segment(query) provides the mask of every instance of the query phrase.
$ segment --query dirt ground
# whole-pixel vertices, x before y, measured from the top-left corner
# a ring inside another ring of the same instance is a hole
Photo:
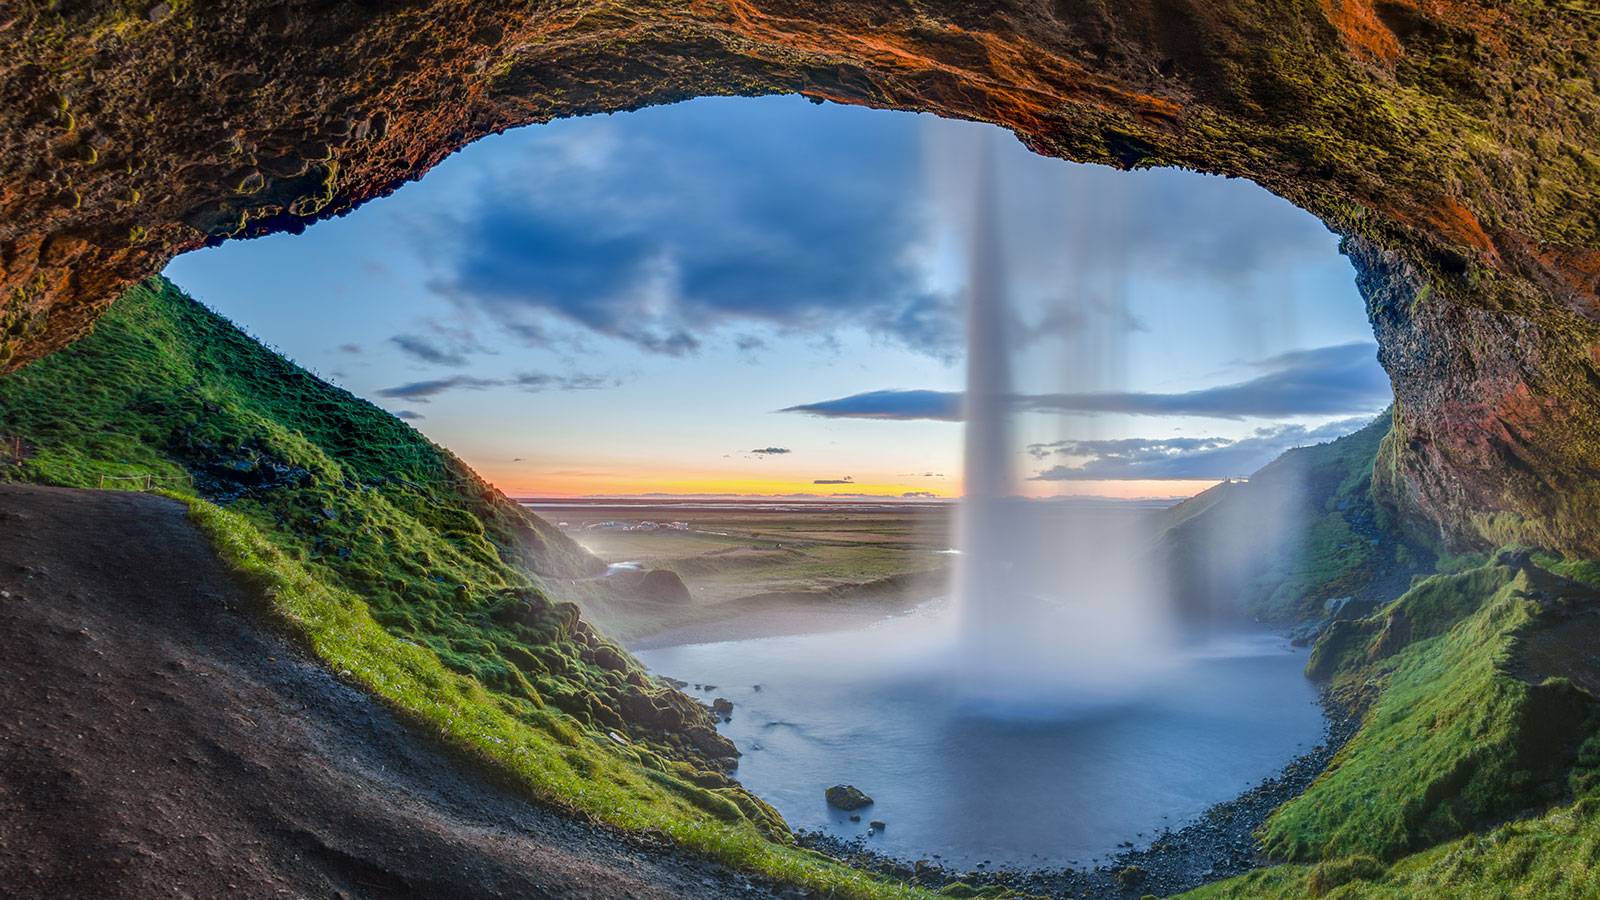
[[[640,844],[526,801],[476,767],[461,762],[267,631],[250,595],[233,582],[175,502],[147,495],[0,485],[0,850],[0,892],[10,897],[506,897],[629,898],[773,896],[773,891],[723,867]]]

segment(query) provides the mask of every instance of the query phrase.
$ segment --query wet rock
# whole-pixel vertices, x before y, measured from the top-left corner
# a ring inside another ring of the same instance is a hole
[[[1320,635],[1327,623],[1323,621],[1303,624],[1290,631],[1289,636],[1291,645],[1297,647],[1306,647],[1314,643]]]
[[[730,718],[734,710],[734,704],[730,701],[724,698],[718,697],[713,700],[710,707],[713,714],[725,721]]]
[[[847,811],[854,811],[873,804],[873,799],[859,789],[852,785],[836,785],[826,789],[825,796],[827,804],[831,807]]]

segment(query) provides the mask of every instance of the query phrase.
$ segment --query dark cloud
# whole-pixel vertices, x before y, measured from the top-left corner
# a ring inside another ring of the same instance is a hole
[[[598,389],[617,385],[617,380],[600,376],[582,374],[562,376],[531,372],[518,374],[509,379],[491,379],[462,375],[412,382],[377,391],[377,396],[393,399],[406,399],[424,403],[434,396],[456,390],[480,390],[499,387],[512,387],[532,392],[547,390],[573,391]]]
[[[1376,361],[1376,345],[1364,341],[1349,344],[1285,353],[1251,364],[1261,374],[1255,378],[1234,384],[1170,394],[1118,392],[1028,395],[1017,399],[1021,409],[1081,413],[1121,413],[1139,415],[1184,415],[1226,418],[1331,415],[1376,411],[1392,401],[1392,390],[1386,375]]]
[[[842,485],[854,483],[852,476],[846,476],[842,478],[818,479],[813,481],[813,485]]]
[[[565,122],[531,135],[519,164],[483,176],[476,197],[432,212],[434,221],[416,226],[434,273],[429,286],[531,345],[548,346],[595,333],[670,357],[694,354],[711,340],[726,339],[743,351],[759,349],[749,325],[817,335],[855,327],[940,358],[960,354],[960,299],[931,288],[932,259],[944,250],[968,205],[950,189],[976,126],[849,108],[803,109],[798,100],[731,101],[708,98],[668,109]],[[1011,291],[1031,339],[1080,333],[1084,311],[1113,329],[1142,330],[1144,324],[1128,312],[1123,289],[1131,276],[1221,291],[1219,304],[1247,302],[1260,276],[1294,272],[1310,259],[1331,257],[1337,241],[1318,221],[1268,193],[1185,172],[1125,173],[1034,159],[1018,144],[1003,142],[1000,188],[1005,260]]]
[[[346,343],[339,346],[338,350],[343,353],[353,355],[362,353],[363,349],[360,344],[352,343]]]
[[[615,378],[590,374],[558,375],[536,372],[525,372],[514,375],[507,384],[531,392],[538,392],[546,390],[573,391],[594,390],[616,386],[621,382]]]
[[[751,450],[750,453],[760,455],[781,455],[791,453],[790,448],[772,447],[766,447]]]
[[[719,329],[753,324],[814,333],[855,326],[926,352],[949,355],[959,343],[952,301],[929,293],[915,251],[925,240],[928,220],[917,161],[921,138],[911,119],[841,110],[800,118],[782,104],[708,103],[680,106],[668,114],[638,113],[621,127],[612,120],[570,123],[542,138],[521,167],[489,182],[473,207],[462,214],[434,288],[474,311],[481,312],[530,344],[549,345],[573,328],[633,343],[647,352],[676,356],[694,353]],[[747,333],[734,339],[741,350],[757,349]]]
[[[1236,440],[1217,437],[1066,441],[1030,445],[1029,452],[1037,458],[1059,456],[1073,460],[1044,470],[1029,478],[1038,481],[1218,479],[1251,474],[1289,449],[1323,442],[1343,436],[1371,422],[1368,417],[1343,419],[1317,428],[1286,425],[1257,429],[1251,436]]]
[[[938,495],[932,492],[924,491],[908,491],[901,494],[901,498],[912,499],[937,499]]]
[[[422,414],[409,410],[399,410],[393,414],[398,418],[410,421],[421,420],[426,417]]]
[[[445,378],[416,381],[377,391],[377,396],[393,399],[404,399],[425,403],[434,396],[451,391],[462,389],[479,390],[500,386],[504,382],[494,379],[486,379],[465,375],[458,375]]]
[[[1315,416],[1375,412],[1393,400],[1387,377],[1377,364],[1375,344],[1360,342],[1281,354],[1250,365],[1262,374],[1243,382],[1179,393],[1116,392],[1020,394],[1013,397],[1018,410],[1083,414],[1175,415],[1220,418]],[[921,390],[885,390],[789,407],[779,411],[834,418],[961,420],[961,393]]]
[[[390,342],[406,354],[420,361],[437,365],[459,367],[467,364],[467,356],[458,350],[447,348],[428,338],[412,334],[401,334],[390,337]]]
[[[961,393],[945,392],[926,390],[882,390],[858,394],[832,400],[786,407],[779,412],[798,413],[828,418],[907,419],[930,419],[948,421],[961,421]]]

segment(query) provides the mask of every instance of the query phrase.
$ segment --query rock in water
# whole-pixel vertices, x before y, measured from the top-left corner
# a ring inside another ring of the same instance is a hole
[[[710,707],[712,712],[715,716],[726,720],[730,718],[734,709],[734,704],[730,701],[724,698],[719,697],[714,699]]]
[[[836,785],[827,789],[825,796],[829,806],[846,811],[854,811],[873,804],[873,800],[861,790],[851,785]]]

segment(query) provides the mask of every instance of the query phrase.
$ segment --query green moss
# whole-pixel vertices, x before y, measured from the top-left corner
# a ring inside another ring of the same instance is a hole
[[[1332,674],[1335,688],[1356,691],[1381,683],[1383,689],[1357,733],[1308,791],[1278,809],[1263,830],[1264,847],[1274,856],[1294,860],[1316,860],[1360,854],[1388,860],[1553,800],[1566,791],[1565,779],[1597,723],[1594,700],[1561,678],[1532,685],[1508,673],[1505,666],[1518,635],[1539,619],[1548,585],[1534,586],[1535,570],[1514,565],[1492,565],[1455,575],[1430,578],[1364,622],[1341,624],[1320,642],[1312,663],[1320,674]]]
[[[1382,689],[1359,731],[1306,793],[1282,806],[1262,830],[1268,852],[1308,863],[1273,866],[1185,894],[1195,898],[1413,897],[1492,898],[1583,898],[1600,896],[1600,726],[1594,698],[1564,677],[1544,677],[1537,685],[1513,676],[1523,636],[1566,620],[1577,599],[1593,604],[1582,585],[1557,574],[1593,574],[1594,563],[1545,558],[1530,566],[1524,552],[1501,552],[1492,563],[1428,579],[1369,619],[1335,627],[1316,647],[1337,690],[1349,694]]]

